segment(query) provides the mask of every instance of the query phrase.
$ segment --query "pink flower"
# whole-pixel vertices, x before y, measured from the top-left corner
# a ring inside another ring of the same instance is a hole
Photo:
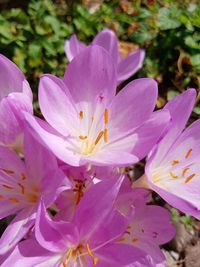
[[[17,66],[8,59],[2,55],[0,55],[0,145],[4,145],[11,148],[19,153],[23,153],[23,140],[24,116],[22,112],[23,110],[31,114],[33,113],[32,100],[32,93],[29,85],[24,76]]]
[[[56,158],[52,154],[39,144],[26,132],[25,137],[24,151],[25,155],[25,161],[21,160],[16,154],[5,147],[0,147],[0,216],[1,219],[9,215],[16,214],[16,217],[11,222],[9,226],[7,227],[0,240],[0,254],[3,254],[14,247],[23,237],[34,224],[37,208],[42,196],[44,200],[45,206],[48,207],[52,204],[58,195],[60,193],[71,186],[67,179],[61,170],[58,169]]]
[[[194,89],[189,89],[169,102],[164,109],[171,111],[170,112],[172,119],[172,124],[169,131],[159,144],[149,159],[146,166],[146,174],[149,187],[155,191],[171,205],[181,210],[181,211],[200,219],[200,196],[199,192],[200,184],[199,174],[200,170],[199,164],[200,146],[200,120],[196,121],[186,129],[184,130],[185,125],[192,111],[194,105],[196,93]]]
[[[113,206],[123,180],[123,176],[118,179],[112,179],[106,180],[95,185],[85,194],[77,208],[74,219],[72,223],[63,221],[56,222],[51,220],[48,215],[43,204],[39,205],[38,216],[36,222],[36,228],[35,232],[37,241],[32,239],[21,242],[4,262],[1,266],[3,267],[10,266],[13,261],[16,267],[49,266],[50,267],[73,267],[77,266],[88,267],[92,266],[103,267],[109,267],[114,266],[118,267],[127,266],[147,266],[147,257],[146,253],[135,247],[127,244],[121,244],[116,242],[124,231],[127,225],[127,219],[114,210]]]
[[[86,164],[90,164],[103,166],[107,165],[124,166],[133,163],[146,156],[150,150],[160,137],[170,118],[169,111],[153,112],[157,97],[157,84],[153,79],[145,78],[136,80],[127,85],[127,86],[115,96],[116,84],[116,75],[112,60],[107,52],[99,46],[94,45],[87,48],[71,61],[67,69],[63,81],[51,75],[45,75],[41,78],[39,88],[39,102],[42,113],[49,125],[42,123],[29,114],[25,115],[31,129],[40,141],[46,145],[59,159],[68,164],[74,166],[78,166]]]
[[[97,35],[93,41],[92,44],[94,45],[98,45],[102,47],[106,50],[107,50],[110,55],[115,66],[117,71],[117,82],[118,84],[122,82],[130,77],[134,74],[142,67],[145,55],[145,51],[143,49],[139,49],[135,50],[128,55],[128,56],[124,58],[121,54],[118,49],[118,42],[117,37],[113,31],[108,29],[106,29],[97,34]],[[68,59],[70,61],[88,46],[78,40],[75,34],[73,35],[72,35],[70,39],[65,42],[65,52]]]

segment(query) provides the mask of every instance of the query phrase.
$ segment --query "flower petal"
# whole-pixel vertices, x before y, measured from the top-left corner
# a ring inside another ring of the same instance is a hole
[[[66,41],[64,47],[65,53],[69,61],[73,61],[71,60],[77,55],[85,48],[86,48],[86,45],[80,41],[78,39],[76,35],[74,33],[70,38],[70,39]]]
[[[74,132],[74,130],[76,134],[76,129],[78,129],[80,119],[79,118],[79,112],[77,112],[74,103],[66,86],[63,81],[52,75],[43,75],[40,80],[39,89],[39,102],[42,113],[49,124],[53,127],[60,133],[65,136],[66,136],[70,133]]]
[[[113,61],[115,65],[117,65],[118,55],[118,42],[117,38],[115,34],[112,30],[106,29],[104,29],[104,30],[98,33],[92,43],[93,44],[98,45],[102,47],[109,52]]]
[[[100,100],[108,103],[112,98],[115,94],[116,86],[116,74],[112,59],[106,50],[98,46],[93,45],[88,47],[81,52],[78,57],[74,58],[68,66],[64,76],[64,81],[69,89],[74,99],[75,103],[82,103],[87,102],[91,103],[93,111],[95,109],[96,103]]]
[[[125,58],[124,58],[120,61],[118,65],[117,70],[118,83],[120,83],[133,75],[142,67],[145,55],[145,51],[141,49],[138,49],[131,53]]]

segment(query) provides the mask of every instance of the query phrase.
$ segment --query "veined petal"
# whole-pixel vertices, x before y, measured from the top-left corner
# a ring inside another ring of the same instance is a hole
[[[93,45],[88,47],[81,52],[78,57],[74,58],[67,68],[64,77],[64,81],[69,89],[72,96],[75,102],[80,104],[85,102],[89,102],[92,107],[92,110],[95,110],[96,103],[100,100],[105,103],[109,103],[109,102],[115,94],[116,86],[116,72],[111,58],[107,51],[99,46]]]
[[[109,215],[112,209],[113,209],[113,205],[119,191],[122,182],[125,177],[121,176],[117,180],[116,177],[106,180],[102,181],[97,184],[93,185],[84,195],[79,204],[76,211],[74,222],[77,226],[80,232],[80,237],[87,240],[92,236],[99,227],[106,219]]]
[[[41,202],[38,209],[36,220],[35,228],[35,232],[36,238],[40,245],[49,250],[50,251],[57,253],[64,253],[70,245],[76,245],[77,241],[75,234],[75,226],[70,223],[62,221],[58,222],[55,222],[50,219],[46,211],[43,201],[41,201]]]
[[[194,106],[195,99],[196,95],[196,93],[195,89],[188,89],[183,93],[179,95],[167,103],[167,105],[163,108],[169,110],[172,122],[170,128],[168,132],[159,144],[158,148],[157,149],[157,156],[161,162],[170,148],[177,138],[178,136],[183,130],[187,121],[188,120]]]
[[[25,155],[27,173],[29,177],[38,183],[40,183],[45,176],[50,172],[57,170],[58,167],[56,158],[55,157],[51,152],[34,138],[28,130],[28,129],[25,130],[24,145],[24,157]]]
[[[80,41],[78,39],[76,35],[74,33],[70,38],[70,39],[66,41],[64,47],[65,53],[69,61],[73,61],[71,60],[78,54],[85,48],[86,48],[86,45]]]
[[[135,130],[135,134],[137,134],[138,140],[135,144],[134,149],[133,147],[132,153],[138,157],[140,159],[144,158],[156,144],[158,142],[165,132],[169,124],[171,118],[168,110],[164,110],[162,111],[158,111],[153,113],[147,121],[141,126],[137,129]]]
[[[27,81],[25,79],[24,75],[23,74],[17,66],[7,58],[5,56],[1,55],[0,56],[0,100],[4,97],[13,92],[23,92],[24,88],[23,82],[25,81],[26,81],[26,90],[27,89],[25,93],[29,93],[27,94],[31,95],[30,92],[31,91]]]
[[[119,83],[127,79],[137,72],[142,67],[145,55],[145,51],[142,49],[138,49],[131,53],[125,58],[122,59],[119,63],[117,69],[117,73],[118,83]]]
[[[112,30],[106,29],[97,34],[92,43],[93,44],[98,45],[102,47],[109,52],[113,61],[115,65],[117,65],[118,55],[118,42],[117,38],[115,34]]]
[[[71,148],[67,146],[71,143],[66,141],[61,135],[50,132],[46,130],[48,127],[42,128],[43,124],[39,124],[35,118],[27,113],[25,115],[27,121],[27,125],[31,131],[34,136],[47,147],[61,160],[73,166],[79,166],[80,164],[80,155],[76,155]]]
[[[43,266],[55,267],[57,262],[60,260],[61,256],[57,254],[51,252],[45,249],[38,244],[36,240],[29,240],[23,241],[18,244],[18,245],[10,255],[1,265],[1,267],[6,267],[10,266],[17,267],[45,267]]]
[[[144,123],[144,121],[148,119],[154,109],[156,103],[157,97],[157,90],[158,92],[157,83],[153,79],[147,78],[141,78],[131,82],[117,94],[110,106],[109,105],[108,109],[110,113],[109,124],[108,123],[109,128],[110,136],[117,136],[116,131],[120,135],[124,134],[130,131]]]
[[[0,255],[2,255],[14,248],[21,239],[25,236],[32,226],[34,226],[34,214],[35,210],[31,208],[27,208],[17,214],[16,216],[10,223],[7,227],[0,239]]]
[[[39,102],[42,113],[49,124],[53,127],[60,133],[65,136],[69,134],[76,133],[77,129],[79,129],[79,111],[76,111],[75,105],[69,92],[62,80],[54,76],[50,75],[45,75],[41,77],[39,87]]]

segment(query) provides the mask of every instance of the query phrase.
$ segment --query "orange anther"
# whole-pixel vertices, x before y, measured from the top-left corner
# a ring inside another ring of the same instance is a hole
[[[67,266],[65,262],[62,262],[63,267],[67,267]]]
[[[12,202],[18,203],[19,201],[17,198],[11,197],[7,199]]]
[[[87,251],[90,257],[94,257],[92,252],[88,243],[86,245]]]
[[[3,184],[2,186],[7,189],[13,189],[13,187],[12,186]]]
[[[14,174],[14,171],[5,169],[2,169],[2,171],[3,171],[7,174]]]
[[[104,132],[104,142],[107,142],[108,140],[108,131],[105,127]]]
[[[179,177],[171,172],[169,173],[170,175],[173,179],[177,179]]]
[[[108,122],[108,109],[106,108],[104,112],[104,123],[107,124]]]
[[[132,241],[132,243],[136,243],[138,240],[138,238],[133,238]]]
[[[179,163],[179,160],[173,160],[172,165],[173,166]]]
[[[23,181],[24,180],[27,178],[25,174],[23,173],[21,173],[21,177]]]
[[[83,111],[80,111],[79,113],[80,119],[83,119]]]
[[[186,173],[189,169],[190,168],[184,168],[182,172],[182,176],[184,177]]]
[[[100,132],[97,137],[95,141],[95,144],[96,146],[104,134],[104,131],[100,131]]]
[[[25,189],[23,185],[20,183],[18,183],[19,188],[20,187],[22,195],[23,194],[25,193]]]
[[[87,136],[83,136],[81,134],[79,137],[80,140],[84,140],[87,139]]]
[[[4,198],[1,194],[0,196],[0,200],[2,200]]]
[[[192,151],[192,147],[191,149],[189,149],[185,156],[185,159],[187,159],[190,155]]]
[[[193,174],[189,176],[185,179],[185,183],[187,183],[197,174]]]

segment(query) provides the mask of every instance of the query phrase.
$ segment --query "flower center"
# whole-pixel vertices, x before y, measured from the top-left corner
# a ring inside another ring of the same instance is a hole
[[[88,243],[84,246],[81,244],[80,243],[77,247],[69,249],[62,259],[62,266],[65,267],[74,267],[75,262],[77,264],[78,264],[83,267],[87,267],[88,266],[86,258],[86,256],[88,256],[93,259],[92,260],[94,266],[97,264],[98,260],[98,258],[94,256],[93,252],[92,252],[90,247]]]
[[[88,156],[94,152],[102,147],[102,145],[108,142],[108,131],[107,127],[109,120],[109,112],[107,108],[104,109],[103,118],[103,125],[101,129],[98,128],[100,116],[92,116],[90,121],[88,124],[88,118],[85,118],[83,110],[79,112],[79,117],[81,121],[82,126],[81,133],[78,137],[78,138],[81,143],[81,148],[80,153]]]

